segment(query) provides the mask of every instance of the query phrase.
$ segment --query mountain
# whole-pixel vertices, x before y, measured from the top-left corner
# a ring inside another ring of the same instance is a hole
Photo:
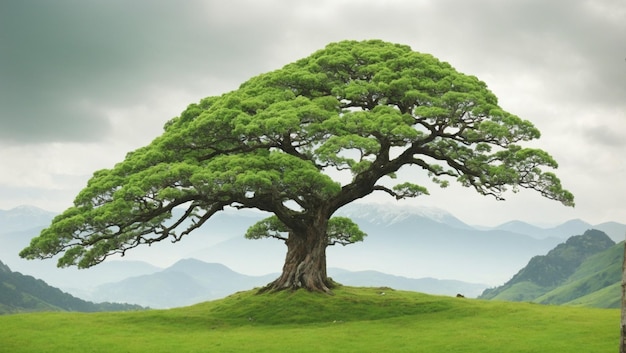
[[[63,292],[57,288],[49,286],[43,281],[30,276],[23,275],[18,272],[14,272],[4,263],[0,262],[0,314],[37,311],[76,311],[85,312],[108,311],[117,311],[140,310],[144,308],[136,305],[109,303],[94,303],[82,300],[71,295]]]
[[[600,253],[591,256],[584,261],[573,275],[562,285],[544,294],[536,299],[537,302],[548,304],[559,304],[578,305],[608,308],[619,308],[621,305],[621,294],[622,268],[624,248],[624,243],[622,242]]]
[[[615,222],[608,222],[596,225],[592,225],[580,219],[573,219],[555,227],[549,228],[542,228],[517,220],[506,222],[492,229],[503,230],[526,235],[539,239],[543,239],[552,237],[564,240],[575,234],[581,234],[588,229],[596,229],[605,232],[610,238],[616,242],[624,240],[626,233],[626,224],[622,224]]]
[[[183,241],[176,243],[165,241],[131,251],[124,257],[114,257],[88,269],[66,268],[56,268],[56,258],[44,260],[26,260],[19,257],[19,253],[50,221],[51,217],[34,218],[33,222],[24,222],[33,212],[31,207],[19,207],[9,211],[12,220],[19,219],[23,221],[9,223],[16,226],[9,227],[12,231],[0,232],[0,257],[9,266],[16,271],[29,274],[41,279],[52,285],[81,298],[90,298],[97,287],[108,283],[119,282],[128,278],[146,276],[160,271],[182,258],[188,253],[235,237],[242,238],[246,228],[266,215],[245,209],[240,212],[227,211],[220,213],[206,223],[204,227],[185,237]],[[232,251],[229,256],[240,262],[247,262],[246,258]],[[4,227],[0,222],[0,230]]]
[[[626,236],[626,224],[623,224],[615,222],[607,222],[596,225],[592,228],[600,230],[604,232],[616,242],[621,242],[625,240]]]
[[[50,285],[77,296],[82,297],[83,292],[93,287],[106,283],[121,280],[130,276],[135,276],[157,272],[163,269],[143,261],[132,261],[108,260],[96,266],[86,269],[79,269],[74,267],[66,268],[56,268],[56,258],[44,260],[26,260],[19,257],[19,251],[27,245],[32,237],[36,236],[41,228],[34,228],[30,230],[17,231],[0,234],[0,258],[15,271],[33,276],[43,280]]]
[[[574,219],[563,223],[551,229],[559,234],[564,234],[566,239],[573,235],[582,233],[586,230],[594,228],[592,225],[582,220],[578,219]]]
[[[466,224],[448,212],[438,208],[430,207],[408,206],[397,204],[377,204],[353,203],[339,210],[336,214],[352,218],[366,219],[371,223],[381,225],[391,225],[403,222],[407,220],[416,218],[427,219],[434,222],[462,229],[472,229],[474,228]]]
[[[445,211],[437,209],[369,204],[351,204],[339,210],[336,215],[351,217],[368,236],[361,242],[345,246],[330,246],[327,251],[327,263],[329,267],[341,268],[353,271],[374,271],[412,278],[456,279],[464,282],[496,284],[508,279],[533,256],[546,252],[559,243],[557,238],[539,239],[523,234],[500,230],[478,230],[464,223]],[[219,262],[240,273],[259,275],[279,271],[282,266],[286,251],[285,243],[272,239],[248,240],[243,237],[245,230],[244,226],[241,233],[215,244],[198,247],[184,256],[208,262]],[[242,223],[245,227],[254,223]]]
[[[99,286],[94,290],[90,299],[101,301],[120,301],[131,302],[155,308],[169,308],[189,305],[204,301],[221,298],[238,291],[245,290],[264,285],[276,278],[277,274],[262,276],[248,276],[233,271],[223,265],[214,263],[207,263],[194,259],[184,259],[161,271],[151,274],[128,278],[119,282],[103,284]]]
[[[406,290],[438,295],[447,295],[452,296],[460,294],[466,297],[476,298],[487,286],[483,284],[469,283],[456,280],[443,280],[432,278],[420,278],[418,279],[392,275],[387,274],[376,271],[359,271],[353,272],[341,269],[332,268],[328,270],[329,275],[336,281],[344,285],[366,287],[388,287],[399,290]]]
[[[616,307],[619,303],[622,259],[623,253],[623,244],[616,245],[603,231],[591,229],[580,235],[571,237],[565,242],[560,244],[546,254],[534,257],[512,278],[502,286],[485,290],[478,298],[489,299],[519,301],[529,301],[546,304],[573,304],[603,307]]]
[[[328,249],[328,260],[330,265],[355,271],[367,269],[413,278],[432,277],[442,279],[452,279],[476,283],[496,283],[507,279],[533,256],[547,251],[559,243],[557,238],[537,239],[527,235],[503,230],[480,230],[466,224],[444,211],[433,209],[408,208],[403,212],[396,207],[385,205],[362,205],[354,204],[342,209],[337,213],[349,215],[368,235],[363,242],[340,248],[336,247]],[[391,217],[399,213],[402,217]]]
[[[0,233],[5,233],[42,227],[50,223],[56,214],[33,206],[22,205],[9,210],[0,210]]]
[[[518,220],[514,220],[501,224],[493,229],[508,231],[520,234],[526,234],[539,239],[550,237],[555,235],[554,234],[550,234],[549,230],[538,227]]]
[[[119,282],[105,284],[97,287],[89,299],[101,301],[119,301],[136,303],[154,308],[169,308],[189,305],[204,301],[222,298],[236,292],[266,285],[278,277],[277,273],[260,276],[249,276],[238,273],[221,264],[209,263],[190,258],[182,260],[159,272],[147,275],[128,278]],[[366,271],[352,272],[331,267],[329,274],[334,280],[345,285],[376,287],[384,286],[402,290],[411,290],[434,294],[454,295],[461,293],[468,297],[477,296],[487,285],[448,280],[439,280],[431,278],[416,279],[390,275],[374,271]]]
[[[535,255],[544,254],[572,234],[580,234],[586,229],[563,236],[537,236],[538,232],[533,232],[513,227],[505,229],[480,229],[466,224],[445,210],[396,204],[378,204],[352,203],[338,210],[337,214],[351,217],[368,235],[364,241],[344,247],[334,246],[329,248],[327,254],[328,266],[353,271],[374,271],[409,278],[436,278],[497,285],[509,279]],[[19,258],[18,252],[49,223],[43,218],[24,225],[26,229],[0,233],[0,257],[14,270],[33,275],[54,286],[81,297],[100,285],[121,281],[127,278],[154,274],[184,258],[194,258],[211,263],[220,263],[241,274],[256,276],[279,272],[282,267],[286,249],[284,243],[273,239],[248,240],[243,237],[247,228],[268,214],[251,210],[227,209],[208,220],[203,226],[176,243],[165,241],[130,250],[123,258],[115,257],[89,269],[56,269],[56,259],[30,261]],[[623,227],[626,234],[626,226],[615,223],[606,225],[615,232]],[[27,215],[29,206],[11,211]]]

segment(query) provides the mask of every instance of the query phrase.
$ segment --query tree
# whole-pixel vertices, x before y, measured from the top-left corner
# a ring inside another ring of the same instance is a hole
[[[310,290],[329,292],[333,285],[326,275],[326,247],[333,244],[347,244],[362,240],[365,234],[348,218],[330,218],[339,208],[374,192],[385,193],[399,200],[429,193],[424,186],[395,180],[395,173],[402,168],[411,168],[428,174],[434,183],[444,188],[452,179],[483,194],[502,199],[507,187],[533,189],[545,197],[573,206],[573,198],[552,172],[543,171],[541,167],[556,168],[557,164],[549,154],[539,149],[524,148],[517,143],[539,138],[540,133],[531,123],[501,109],[494,94],[476,77],[464,75],[432,56],[415,52],[406,46],[371,40],[338,42],[278,70],[252,78],[235,91],[216,97],[209,97],[189,106],[183,113],[166,124],[164,133],[149,145],[128,154],[124,161],[110,169],[97,171],[76,198],[73,206],[60,215],[19,254],[26,258],[47,258],[62,253],[57,266],[77,265],[82,268],[97,264],[112,254],[123,253],[134,247],[167,239],[178,241],[225,207],[253,208],[269,212],[274,215],[252,226],[246,234],[248,238],[272,237],[286,241],[287,252],[282,275],[266,288],[273,290],[304,287]],[[332,178],[350,172],[351,178],[343,184]],[[171,217],[175,208],[184,209],[181,217]]]

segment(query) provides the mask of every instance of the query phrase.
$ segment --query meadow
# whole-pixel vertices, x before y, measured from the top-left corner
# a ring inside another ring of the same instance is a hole
[[[251,291],[236,293],[226,298],[182,308],[114,313],[80,313],[56,312],[15,314],[0,316],[0,352],[82,352],[358,352],[573,352],[614,352],[618,350],[620,312],[616,309],[599,309],[571,306],[558,306],[437,296],[385,288],[363,288],[340,286],[333,296],[303,291],[261,294]]]

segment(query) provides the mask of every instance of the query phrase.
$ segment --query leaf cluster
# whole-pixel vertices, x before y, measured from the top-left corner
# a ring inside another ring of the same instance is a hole
[[[409,47],[376,40],[338,42],[278,70],[254,77],[234,91],[193,104],[165,125],[164,133],[147,146],[128,154],[125,160],[111,169],[98,171],[76,198],[73,206],[55,219],[20,255],[27,258],[48,257],[64,252],[58,265],[90,266],[115,253],[123,254],[130,248],[167,239],[178,241],[225,207],[254,208],[273,213],[277,219],[254,231],[254,237],[281,233],[283,228],[296,232],[309,226],[321,218],[329,219],[337,209],[372,192],[381,191],[399,199],[428,194],[427,187],[408,181],[393,181],[400,168],[413,168],[427,173],[435,184],[445,187],[454,180],[481,193],[501,199],[508,188],[528,188],[567,205],[573,205],[573,195],[562,187],[556,175],[542,169],[558,167],[553,158],[542,150],[522,147],[520,143],[538,138],[541,134],[531,123],[501,109],[494,94],[476,77],[462,74],[430,55],[412,51]],[[328,231],[333,242],[346,243],[360,239],[353,226],[344,224]],[[332,178],[340,171],[348,171],[352,179],[342,183]],[[174,208],[185,210],[181,217],[172,217]]]
[[[345,246],[357,242],[362,241],[368,235],[359,229],[357,224],[353,222],[350,218],[337,216],[331,218],[328,222],[326,233],[327,245],[330,246],[338,244]],[[247,230],[245,237],[249,239],[273,238],[287,241],[290,232],[294,232],[275,216],[271,216],[256,223]]]

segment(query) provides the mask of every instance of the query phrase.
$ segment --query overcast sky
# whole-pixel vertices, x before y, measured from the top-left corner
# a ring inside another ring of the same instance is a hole
[[[626,2],[622,0],[525,0],[417,0],[213,1],[0,1],[0,210],[27,204],[58,212],[65,210],[95,170],[111,167],[131,151],[148,143],[162,132],[163,123],[179,114],[190,103],[232,90],[252,76],[278,68],[324,47],[327,43],[347,39],[378,39],[410,45],[415,51],[430,53],[464,73],[480,77],[498,97],[502,108],[534,123],[542,132],[542,138],[531,145],[550,152],[561,165],[556,173],[576,198],[576,207],[572,209],[528,191],[507,195],[507,201],[499,202],[458,186],[442,190],[430,185],[431,194],[406,203],[446,209],[468,224],[494,225],[515,219],[548,226],[576,218],[595,224],[610,221],[626,222],[626,33]],[[375,202],[385,199],[384,195],[377,195]]]

